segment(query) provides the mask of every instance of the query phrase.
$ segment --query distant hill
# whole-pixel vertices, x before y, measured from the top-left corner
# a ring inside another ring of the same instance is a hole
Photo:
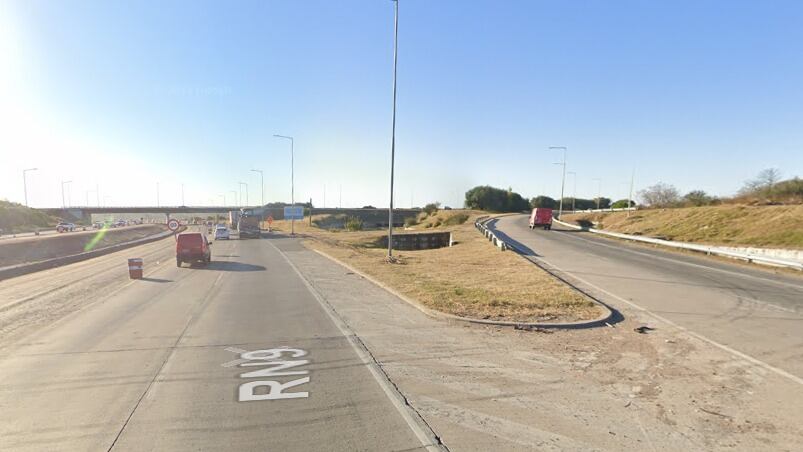
[[[0,200],[0,228],[3,234],[23,232],[29,232],[36,228],[46,228],[55,226],[60,221],[56,218],[17,203]]]
[[[586,220],[597,223],[596,228],[622,233],[664,238],[669,240],[731,246],[749,246],[803,249],[803,205],[772,205],[758,206],[725,204],[727,205],[678,208],[647,209],[634,212],[628,217],[626,212],[590,213],[564,215],[564,220],[571,222]]]

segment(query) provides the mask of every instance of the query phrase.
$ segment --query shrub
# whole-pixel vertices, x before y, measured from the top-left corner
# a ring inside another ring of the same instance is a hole
[[[430,216],[438,212],[440,205],[439,201],[434,203],[430,203],[425,205],[423,209],[423,210],[426,214]]]
[[[468,220],[469,216],[464,213],[460,213],[449,217],[442,223],[447,226],[463,224]]]
[[[693,190],[686,194],[683,198],[685,203],[694,206],[702,206],[709,205],[717,203],[718,199],[716,197],[710,196],[703,190]]]
[[[407,217],[404,222],[404,226],[407,227],[415,226],[415,225],[419,224],[419,222],[417,216],[413,216],[411,217]]]
[[[344,228],[349,231],[358,231],[363,229],[363,224],[362,220],[357,217],[352,216],[346,219],[344,224]]]

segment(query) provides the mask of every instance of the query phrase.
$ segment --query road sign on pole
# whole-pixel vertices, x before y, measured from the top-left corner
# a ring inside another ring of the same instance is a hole
[[[284,215],[285,219],[294,220],[300,220],[304,218],[303,206],[284,206]]]
[[[179,224],[178,220],[174,219],[170,219],[167,225],[169,230],[173,231],[174,232],[179,228]]]

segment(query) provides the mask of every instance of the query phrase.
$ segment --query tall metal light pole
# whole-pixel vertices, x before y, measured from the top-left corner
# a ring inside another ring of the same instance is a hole
[[[563,169],[562,174],[561,191],[558,218],[560,218],[562,214],[563,203],[565,182],[566,170],[566,158],[567,148],[564,146],[550,146],[549,149],[552,150],[560,149],[563,150],[563,159],[562,163],[555,163],[561,165],[562,165]]]
[[[220,196],[224,199],[222,201],[223,203],[224,208],[226,205],[226,201],[225,194],[221,194],[217,195]]]
[[[245,206],[249,206],[248,193],[248,184],[244,182],[239,182],[240,186],[245,186],[246,198]]]
[[[573,181],[574,183],[572,201],[572,210],[573,214],[576,210],[575,208],[576,194],[576,187],[577,177],[576,172],[571,171],[573,172],[567,172],[567,174],[569,174],[573,175]]]
[[[157,182],[156,185],[156,193],[157,207],[160,207],[160,193],[159,182]]]
[[[63,208],[66,207],[65,198],[65,185],[73,182],[70,180],[67,181],[63,181],[61,182],[62,200],[62,206]]]
[[[339,203],[338,208],[342,209],[342,183],[339,187]]]
[[[294,138],[291,136],[286,136],[275,134],[274,133],[274,137],[286,139],[290,140],[291,146],[291,204],[295,207],[294,196]],[[294,223],[295,219],[293,218],[291,221],[291,235],[294,235]]]
[[[25,206],[28,206],[27,193],[27,188],[26,173],[30,171],[34,171],[38,169],[39,168],[30,168],[26,169],[23,169],[23,175],[24,195],[24,202]]]
[[[181,201],[182,199],[181,205],[183,206],[187,205],[185,204],[184,189],[184,185],[182,182],[181,187]]]
[[[235,203],[238,207],[241,207],[239,197],[237,191],[231,190],[228,192],[233,193],[234,197]]]
[[[600,208],[601,194],[601,183],[602,179],[600,178],[595,178],[591,180],[599,181],[598,182],[598,187],[597,206],[597,210],[601,209]]]
[[[634,178],[635,176],[635,168],[633,168],[631,175],[630,187],[627,207],[628,207],[627,213],[627,217],[629,217],[631,211],[629,210],[632,206],[633,202],[632,197],[633,199]]]
[[[250,170],[253,172],[257,172],[260,174],[261,180],[261,186],[260,205],[264,207],[264,175],[263,170],[254,169]]]
[[[394,10],[394,41],[393,64],[393,90],[392,113],[391,160],[390,183],[389,227],[388,225],[388,260],[393,261],[392,250],[393,216],[394,184],[395,147],[396,110],[397,86],[397,67],[398,45],[398,13],[399,9],[398,0],[393,0],[395,5]]]

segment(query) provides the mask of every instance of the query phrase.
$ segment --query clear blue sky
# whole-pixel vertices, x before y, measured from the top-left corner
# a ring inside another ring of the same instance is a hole
[[[387,205],[389,178],[393,5],[389,0],[209,2],[193,1],[51,1],[3,0],[0,9],[0,198],[22,201],[22,168],[39,167],[28,176],[30,204],[51,207],[61,204],[60,180],[67,180],[72,204],[94,203],[96,184],[105,204],[154,204],[159,181],[162,204],[179,204],[181,183],[185,184],[186,204],[220,203],[241,181],[249,183],[250,201],[258,201],[259,177],[249,169],[265,169],[265,201],[290,200],[289,145],[271,136],[276,133],[296,136],[296,198],[321,205],[326,184],[328,206],[336,206],[341,185],[344,206]],[[684,191],[699,188],[717,194],[731,194],[763,167],[778,167],[785,176],[803,175],[803,1],[454,1],[400,0],[397,145],[397,206],[436,201],[459,206],[465,191],[478,183],[509,187],[527,196],[560,193],[560,153],[547,151],[548,146],[568,145],[568,170],[577,172],[577,196],[594,197],[601,177],[603,196],[625,198],[632,168],[636,170],[636,189],[664,180]]]

